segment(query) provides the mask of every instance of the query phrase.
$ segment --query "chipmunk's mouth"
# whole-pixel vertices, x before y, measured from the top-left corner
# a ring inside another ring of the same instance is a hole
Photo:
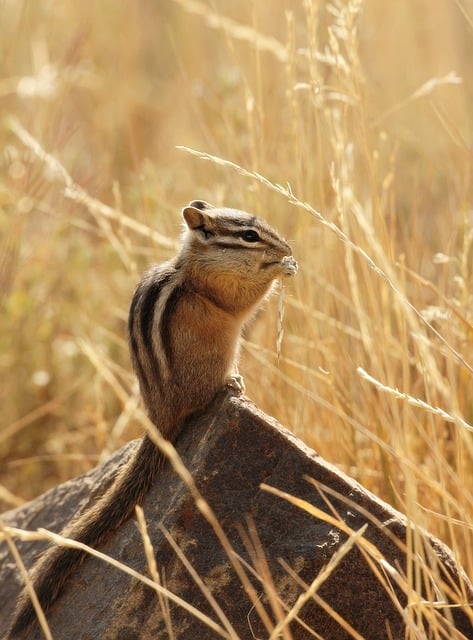
[[[262,259],[260,265],[260,269],[264,270],[276,267],[283,267],[287,261],[292,259],[292,253],[290,252],[283,255],[279,254],[278,256],[278,252],[269,251],[267,252],[263,252]]]
[[[279,260],[273,260],[275,261],[266,262],[261,265],[262,270],[263,269],[266,269],[272,266],[279,265],[283,261]]]

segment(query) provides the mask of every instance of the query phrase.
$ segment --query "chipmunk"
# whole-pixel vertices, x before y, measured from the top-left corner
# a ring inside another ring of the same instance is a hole
[[[175,443],[185,419],[208,405],[222,387],[229,386],[243,392],[243,384],[236,368],[242,329],[270,291],[275,280],[282,276],[293,276],[298,269],[290,247],[265,221],[243,211],[216,207],[197,199],[182,210],[186,226],[179,253],[168,262],[154,266],[145,274],[134,292],[129,313],[128,330],[132,364],[138,379],[142,397],[150,419],[165,438]],[[63,535],[94,547],[100,546],[132,516],[136,505],[142,503],[165,461],[165,456],[145,434],[135,454],[118,474],[110,489],[89,509],[79,516],[64,530]],[[87,556],[85,551],[57,546],[46,551],[32,570],[32,581],[43,610],[47,611],[57,599],[71,574]],[[14,638],[32,624],[36,615],[26,588],[20,596],[9,637]]]

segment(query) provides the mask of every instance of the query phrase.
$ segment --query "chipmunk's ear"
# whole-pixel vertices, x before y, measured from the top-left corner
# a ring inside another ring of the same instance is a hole
[[[191,202],[190,202],[188,206],[191,207],[201,210],[203,210],[215,208],[214,206],[202,200],[195,200]]]
[[[188,206],[183,209],[182,214],[188,227],[193,230],[197,229],[201,229],[205,227],[205,224],[208,219],[208,215],[207,212],[214,208],[213,206],[204,201],[197,200],[191,202]]]

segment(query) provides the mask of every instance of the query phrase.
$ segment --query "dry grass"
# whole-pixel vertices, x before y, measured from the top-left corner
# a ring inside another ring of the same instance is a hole
[[[170,257],[180,229],[179,208],[194,197],[252,210],[283,231],[294,247],[301,271],[285,292],[284,338],[279,361],[276,355],[278,301],[274,298],[249,335],[241,366],[250,396],[328,459],[449,544],[473,578],[473,404],[472,193],[473,9],[466,0],[401,0],[394,2],[335,0],[330,4],[287,0],[222,2],[183,0],[132,3],[10,2],[0,4],[2,170],[0,180],[0,352],[2,427],[0,434],[0,497],[7,509],[90,467],[141,430],[132,413],[136,402],[125,337],[127,306],[139,272],[150,263]]]

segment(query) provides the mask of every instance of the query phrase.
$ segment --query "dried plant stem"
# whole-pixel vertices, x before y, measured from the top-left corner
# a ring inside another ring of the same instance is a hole
[[[409,405],[420,408],[441,418],[446,421],[460,426],[469,431],[473,431],[473,426],[460,417],[451,415],[439,407],[435,407],[420,399],[412,396],[395,388],[393,388],[382,383],[366,372],[362,367],[358,367],[357,371],[361,378],[369,382],[378,390],[388,394],[397,399],[406,401]]]

